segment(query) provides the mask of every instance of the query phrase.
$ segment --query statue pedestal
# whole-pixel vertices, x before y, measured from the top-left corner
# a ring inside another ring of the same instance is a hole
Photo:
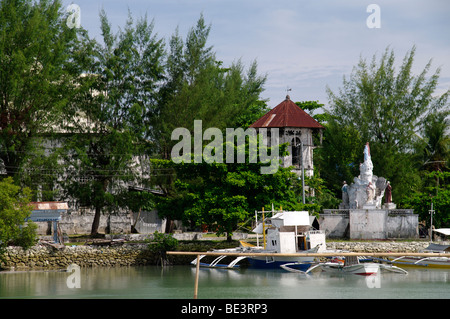
[[[350,239],[386,239],[387,237],[386,225],[387,211],[378,209],[351,209],[349,215],[349,231]]]
[[[392,203],[385,203],[383,206],[384,209],[396,209],[396,204]]]
[[[362,209],[367,209],[372,210],[377,209],[376,204],[374,203],[367,203],[363,205]]]

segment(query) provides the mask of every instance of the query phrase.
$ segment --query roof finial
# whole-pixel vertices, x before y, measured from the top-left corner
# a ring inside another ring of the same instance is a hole
[[[290,95],[289,97],[288,92],[292,90],[291,88],[287,87],[286,91],[287,95],[286,96],[286,100],[290,100]]]

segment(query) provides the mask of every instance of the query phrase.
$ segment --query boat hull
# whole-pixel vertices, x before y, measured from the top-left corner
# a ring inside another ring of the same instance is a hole
[[[375,275],[378,273],[379,269],[379,264],[371,263],[363,263],[361,264],[360,264],[349,266],[344,267],[343,270],[346,273],[363,276],[368,276]]]
[[[295,268],[302,271],[306,271],[311,265],[315,263],[314,258],[296,257],[283,257],[285,258],[279,257],[266,257],[261,256],[261,257],[248,257],[249,267],[253,268],[270,269],[280,269],[280,266],[289,263],[295,263]]]
[[[378,273],[380,268],[379,264],[373,263],[366,263],[356,264],[348,266],[345,266],[341,264],[333,263],[324,263],[321,267],[322,271],[326,272],[341,273],[358,275],[363,276],[369,276],[374,275]]]
[[[393,263],[401,266],[414,267],[418,267],[439,268],[450,269],[450,258],[444,257],[432,257],[427,259],[419,257],[405,257],[400,259],[396,258],[387,258]]]

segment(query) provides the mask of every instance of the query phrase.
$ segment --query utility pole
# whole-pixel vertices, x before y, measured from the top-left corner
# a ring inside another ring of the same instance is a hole
[[[431,202],[431,209],[429,211],[430,217],[431,215],[430,228],[430,242],[432,242],[432,238],[433,226],[433,215],[435,212],[435,210],[433,210],[433,202]]]
[[[304,167],[303,150],[303,143],[304,142],[300,141],[301,149],[301,158],[302,182],[302,203],[305,204],[305,184]]]

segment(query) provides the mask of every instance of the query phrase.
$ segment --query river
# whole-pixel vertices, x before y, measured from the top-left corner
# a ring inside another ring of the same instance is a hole
[[[264,270],[250,269],[230,270],[201,268],[199,275],[198,299],[205,299],[324,299],[354,299],[358,298],[371,299],[417,299],[432,299],[450,298],[450,270],[419,268],[407,268],[408,274],[383,273],[374,278],[351,275],[333,275],[318,273],[307,276],[286,272],[282,270]],[[0,299],[36,299],[40,298],[87,299],[192,299],[194,292],[195,268],[190,266],[171,266],[162,268],[155,266],[141,267],[93,268],[81,268],[78,272],[52,271],[0,272]]]

